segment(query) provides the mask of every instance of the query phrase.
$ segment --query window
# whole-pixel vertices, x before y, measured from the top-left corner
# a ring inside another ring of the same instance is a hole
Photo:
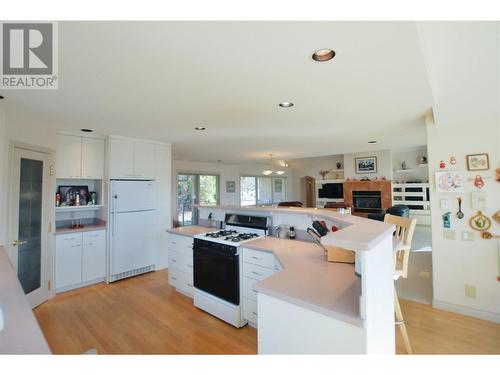
[[[240,203],[242,206],[257,205],[267,205],[276,204],[286,199],[286,178],[280,177],[266,177],[246,176],[242,176],[240,182]]]
[[[197,174],[177,174],[177,218],[178,224],[182,226],[191,225],[198,223],[198,210],[193,206],[198,205],[217,205],[219,202],[219,175]]]

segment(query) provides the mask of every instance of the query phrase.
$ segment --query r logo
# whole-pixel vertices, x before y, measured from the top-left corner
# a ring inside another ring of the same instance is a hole
[[[52,23],[2,23],[2,54],[3,58],[2,63],[2,74],[7,75],[49,75],[53,74],[53,27]]]

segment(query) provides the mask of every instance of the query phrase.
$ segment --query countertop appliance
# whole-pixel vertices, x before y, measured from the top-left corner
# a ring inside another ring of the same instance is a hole
[[[193,254],[194,260],[194,305],[236,327],[240,327],[247,323],[241,317],[240,299],[240,268],[241,262],[239,248],[241,244],[266,235],[268,224],[268,218],[264,217],[230,214],[225,214],[225,230],[211,232],[194,236]]]
[[[109,217],[110,233],[109,238],[108,283],[147,272],[153,271],[155,267],[157,214],[156,189],[156,184],[154,180],[123,180],[115,179],[110,181],[110,212]]]

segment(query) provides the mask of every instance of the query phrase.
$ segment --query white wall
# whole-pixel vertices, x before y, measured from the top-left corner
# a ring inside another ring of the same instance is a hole
[[[380,178],[384,177],[388,180],[392,180],[392,157],[391,150],[380,150],[378,151],[373,151],[359,152],[348,154],[344,154],[344,175],[345,179],[349,178],[352,179],[354,178],[358,180],[365,176],[370,179],[374,179],[376,177]],[[377,156],[377,173],[356,174],[355,169],[355,158],[360,157],[369,157],[372,156]]]
[[[343,155],[330,155],[330,156],[296,159],[288,161],[291,169],[292,169],[295,176],[298,181],[300,181],[300,178],[307,176],[314,177],[318,180],[322,180],[322,176],[320,175],[319,171],[324,170],[333,170],[337,169],[336,163],[339,162],[342,164],[341,169],[343,168]],[[335,172],[333,171],[326,176],[327,179],[335,179]]]
[[[172,167],[172,212],[175,216],[176,203],[175,205],[176,195],[177,172],[183,172],[216,174],[220,176],[219,184],[220,200],[220,205],[239,205],[240,176],[245,175],[249,175],[262,176],[262,171],[267,166],[263,164],[236,164],[214,163],[174,160]],[[285,174],[279,177],[286,177],[286,200],[290,200],[295,199],[295,188],[293,185],[293,174],[289,169]],[[226,193],[226,181],[236,181],[236,193]]]
[[[478,233],[470,229],[467,222],[476,211],[471,208],[471,192],[475,190],[472,181],[466,180],[464,193],[436,193],[434,186],[434,174],[441,160],[449,161],[450,156],[456,156],[457,165],[447,168],[463,171],[466,178],[472,178],[476,173],[466,171],[465,155],[475,153],[489,153],[490,169],[479,174],[494,177],[494,169],[499,167],[500,135],[499,96],[500,80],[499,76],[500,58],[498,41],[500,37],[497,23],[460,22],[448,23],[437,22],[433,23],[419,23],[419,30],[435,102],[434,109],[435,125],[428,121],[428,146],[431,189],[434,306],[454,311],[500,322],[500,283],[496,279],[500,272],[498,255],[499,240],[483,240]],[[452,224],[457,240],[447,240],[443,238],[441,199],[449,199],[450,211],[457,212],[456,197],[462,197],[465,217],[462,221],[452,217]],[[483,190],[487,195],[487,208],[482,211],[489,217],[500,208],[500,184],[489,178]],[[475,298],[465,297],[464,284],[475,285],[477,294]],[[474,241],[461,241],[461,234],[463,230],[474,232]],[[494,222],[490,232],[500,234],[500,226]]]

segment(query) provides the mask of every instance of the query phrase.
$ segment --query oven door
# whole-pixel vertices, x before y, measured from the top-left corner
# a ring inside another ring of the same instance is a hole
[[[195,239],[193,248],[194,266],[194,287],[205,292],[222,299],[235,305],[239,305],[240,301],[239,290],[239,258],[236,247],[199,239]]]

